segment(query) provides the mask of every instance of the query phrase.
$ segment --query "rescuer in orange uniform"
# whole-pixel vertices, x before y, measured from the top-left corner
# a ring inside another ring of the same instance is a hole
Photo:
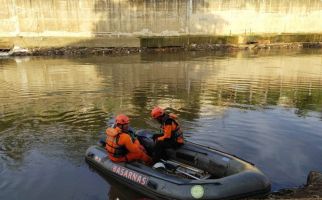
[[[125,114],[121,114],[116,117],[115,124],[115,128],[108,128],[106,131],[107,136],[106,141],[106,149],[108,153],[111,160],[115,162],[128,162],[136,160],[142,160],[146,164],[151,164],[152,160],[145,152],[144,147],[140,144],[138,140],[134,138],[131,134],[129,130],[129,119]]]
[[[184,142],[183,133],[176,119],[178,117],[171,113],[169,114],[165,113],[163,109],[159,107],[156,107],[152,109],[151,114],[152,118],[158,121],[161,125],[160,130],[160,134],[158,134],[154,135],[154,139],[156,143],[154,149],[154,153],[153,160],[156,162],[165,157],[165,149],[170,148],[177,148],[181,146]]]

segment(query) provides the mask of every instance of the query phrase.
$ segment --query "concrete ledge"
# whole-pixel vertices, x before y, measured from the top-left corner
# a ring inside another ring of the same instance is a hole
[[[153,51],[160,52],[189,51],[213,51],[222,50],[226,51],[237,50],[279,49],[310,48],[322,48],[322,33],[313,33],[311,34],[291,34],[269,35],[243,35],[229,36],[197,35],[165,36],[151,36],[147,37],[125,36],[112,36],[90,37],[10,37],[0,38],[0,56],[45,55],[83,55],[92,54],[101,55],[138,53],[144,51],[149,52]]]
[[[237,44],[239,40],[239,36],[209,36],[199,35],[201,36],[195,35],[184,35],[180,36],[160,36],[144,37],[140,37],[140,43],[141,47],[153,48],[172,47],[183,47],[188,46],[191,44]]]
[[[149,36],[145,37],[127,36],[112,36],[90,37],[4,37],[0,38],[0,49],[10,48],[13,46],[19,46],[23,48],[46,48],[69,47],[89,47],[87,48],[96,47],[143,47],[152,48],[175,47],[186,47],[192,44],[208,44],[233,45],[256,44],[263,44],[294,43],[317,43],[322,42],[322,33],[310,33],[306,34],[283,34],[269,35],[265,34],[259,35],[246,35],[225,36],[203,35],[192,35],[170,36]]]
[[[0,49],[14,46],[18,46],[24,48],[50,48],[73,47],[94,47],[92,48],[99,47],[140,47],[140,42],[139,38],[135,37],[128,37],[124,36],[120,37],[114,36],[109,36],[105,37],[4,37],[0,38]]]
[[[193,35],[171,36],[162,36],[144,37],[140,37],[140,46],[143,47],[152,48],[175,47],[185,47],[194,44],[198,45],[203,44],[237,45],[254,44],[261,44],[290,43],[315,43],[322,42],[322,33],[310,33],[306,34],[283,34],[269,35],[265,34],[259,35],[246,35],[224,36],[217,36]]]

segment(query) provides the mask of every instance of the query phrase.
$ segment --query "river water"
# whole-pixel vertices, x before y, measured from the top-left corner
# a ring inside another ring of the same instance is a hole
[[[147,54],[112,57],[54,58],[36,57],[26,57],[11,59],[0,59],[0,199],[139,199],[143,196],[109,179],[105,179],[88,167],[84,160],[84,153],[88,147],[96,142],[118,113],[129,114],[133,128],[157,129],[158,125],[150,119],[149,112],[153,106],[158,105],[178,115],[187,139],[234,154],[255,164],[270,178],[273,190],[305,184],[307,173],[311,170],[322,171],[322,51],[305,50],[307,51],[285,51],[254,53],[244,52],[226,53]]]

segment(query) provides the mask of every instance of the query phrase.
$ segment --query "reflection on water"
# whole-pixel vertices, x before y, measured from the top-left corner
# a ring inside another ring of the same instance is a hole
[[[97,174],[88,168],[84,161],[83,155],[87,147],[94,144],[117,113],[124,112],[130,116],[132,125],[136,128],[147,128],[152,129],[158,126],[149,119],[149,111],[155,104],[165,107],[179,115],[187,137],[197,142],[235,154],[256,164],[271,179],[274,189],[297,186],[304,183],[309,170],[321,170],[322,162],[319,158],[322,152],[321,144],[322,140],[322,63],[321,52],[283,52],[279,51],[256,54],[243,52],[228,54],[219,53],[213,54],[198,53],[182,54],[148,54],[118,57],[55,58],[0,59],[0,175],[2,182],[0,182],[0,199],[37,199],[55,195],[61,199],[129,199],[121,191],[127,190],[109,180],[105,181]],[[131,198],[143,197],[129,190]],[[14,192],[19,188],[19,193]]]

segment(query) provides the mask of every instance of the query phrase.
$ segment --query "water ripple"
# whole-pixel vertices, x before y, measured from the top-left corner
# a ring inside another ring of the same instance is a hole
[[[74,166],[85,166],[83,155],[87,147],[96,143],[99,136],[103,134],[107,126],[113,122],[116,115],[122,113],[129,115],[133,127],[137,129],[143,128],[158,131],[159,125],[149,117],[151,109],[158,105],[176,114],[187,139],[235,154],[258,165],[273,182],[273,189],[278,189],[286,185],[296,186],[305,182],[306,173],[311,169],[321,169],[322,163],[317,159],[321,154],[322,137],[321,133],[322,77],[321,55],[317,53],[302,53],[286,55],[282,53],[259,55],[240,54],[218,55],[197,53],[193,55],[132,56],[119,58],[105,57],[93,57],[66,59],[33,58],[21,63],[10,62],[0,68],[0,176],[7,178],[0,183],[0,190],[6,192],[5,199],[18,188],[22,188],[21,196],[17,193],[16,199],[27,198],[35,199],[45,194],[54,194],[71,197],[78,191],[89,192],[104,186],[103,192],[99,189],[98,194],[104,193],[108,182],[103,184],[87,169],[76,175]],[[58,182],[74,183],[71,190],[59,190],[51,184]],[[20,176],[29,171],[34,177],[25,181]],[[61,169],[67,171],[69,176],[60,176]],[[84,182],[72,180],[85,175]],[[47,174],[44,168],[50,169],[53,175]],[[39,187],[39,180],[43,183],[40,189],[35,191]]]

